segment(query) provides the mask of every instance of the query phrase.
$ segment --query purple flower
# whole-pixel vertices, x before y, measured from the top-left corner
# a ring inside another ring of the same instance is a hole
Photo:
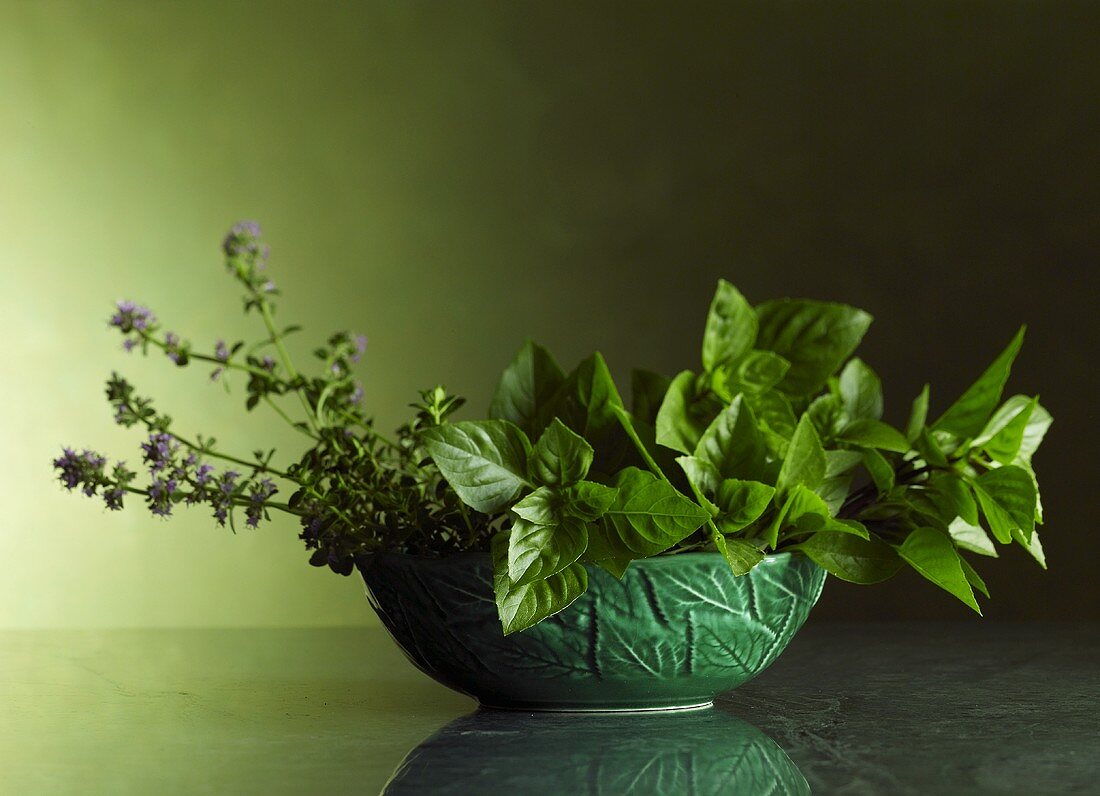
[[[228,361],[230,355],[229,350],[224,340],[219,339],[215,346],[215,358],[219,361],[224,363]]]
[[[118,328],[124,333],[128,334],[133,331],[146,331],[154,324],[156,319],[148,308],[138,305],[131,301],[120,300],[116,304],[116,311],[109,321],[110,325]]]
[[[172,512],[172,495],[176,492],[177,484],[174,479],[154,478],[147,491],[146,501],[151,513],[157,516],[166,517],[170,516]]]
[[[155,473],[165,468],[171,461],[179,445],[169,433],[160,432],[151,434],[147,442],[140,444],[144,454],[143,460],[149,464],[150,471]]]
[[[165,351],[168,358],[178,365],[185,364],[184,354],[180,339],[174,332],[166,332],[164,339]]]
[[[106,458],[90,450],[86,450],[79,454],[70,448],[65,447],[62,455],[53,461],[53,466],[60,471],[58,475],[60,481],[69,491],[81,485],[83,493],[91,497],[96,493],[96,489],[106,481],[104,470]]]
[[[116,511],[123,509],[123,502],[124,490],[120,488],[115,488],[104,491],[103,496],[106,506],[110,510]]]
[[[223,242],[223,250],[227,256],[237,258],[247,258],[262,261],[267,258],[268,250],[261,240],[262,232],[260,225],[254,221],[241,221],[234,225],[226,236]]]
[[[261,363],[261,367],[265,370],[269,372],[274,372],[275,366],[276,363],[272,357],[266,354],[262,359]]]
[[[210,474],[215,470],[213,466],[204,463],[196,469],[194,479],[195,484],[201,487],[206,485],[210,480]]]
[[[364,396],[364,390],[363,386],[360,382],[356,381],[354,390],[349,397],[350,403],[359,404],[362,400]]]
[[[367,337],[364,335],[358,335],[354,338],[356,350],[350,357],[352,362],[358,363],[365,352],[367,345]]]
[[[138,344],[138,340],[131,338],[127,338],[123,340],[122,348],[127,352],[131,352]]]

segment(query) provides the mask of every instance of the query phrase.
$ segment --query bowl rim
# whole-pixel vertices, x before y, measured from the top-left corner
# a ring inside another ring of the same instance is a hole
[[[378,559],[393,558],[418,562],[425,565],[446,566],[466,561],[475,561],[491,563],[491,554],[483,551],[465,551],[441,557],[435,557],[399,552],[381,552],[365,554],[355,563],[361,571],[364,565],[368,566]],[[627,571],[637,566],[648,568],[655,567],[675,566],[677,561],[686,559],[693,560],[705,559],[712,562],[726,563],[724,558],[718,551],[691,551],[674,554],[661,554],[632,560]],[[781,551],[766,554],[764,558],[752,571],[762,566],[773,566],[779,563],[784,563],[794,558],[798,551]],[[803,554],[797,554],[798,558],[804,558]],[[595,562],[581,562],[591,564]]]

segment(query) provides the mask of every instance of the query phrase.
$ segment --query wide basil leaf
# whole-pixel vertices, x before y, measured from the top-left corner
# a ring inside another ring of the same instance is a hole
[[[1023,532],[1025,540],[1029,540],[1034,530],[1037,497],[1035,483],[1027,472],[1019,466],[1009,465],[985,472],[973,482],[973,487],[984,515],[995,538],[1002,543],[1007,543],[1011,540],[1013,531],[1018,529]]]
[[[559,572],[579,559],[587,547],[588,537],[586,523],[575,517],[566,515],[558,518],[548,525],[533,523],[521,518],[514,521],[509,537],[508,550],[508,575],[513,585],[520,586],[544,579]]]
[[[610,428],[618,429],[618,423],[614,407],[625,408],[606,362],[600,353],[594,353],[580,363],[564,380],[552,398],[540,409],[538,423],[539,429],[547,427],[553,418],[558,418],[574,431],[589,441],[594,441]]]
[[[786,528],[792,529],[794,535],[819,532],[830,532],[851,534],[864,538],[869,538],[869,532],[862,524],[853,520],[842,520],[833,517],[826,501],[804,485],[798,485],[792,490],[766,532],[764,537],[770,547],[775,548],[781,531]]]
[[[922,427],[913,443],[914,449],[918,451],[921,457],[930,465],[941,468],[946,468],[950,466],[945,454],[939,443],[927,427]]]
[[[712,464],[722,478],[759,479],[764,471],[766,447],[751,409],[744,401],[739,394],[710,424],[700,438],[693,455]]]
[[[948,531],[956,546],[963,550],[990,557],[999,557],[997,550],[985,530],[979,524],[971,524],[961,517],[957,517],[948,524]]]
[[[685,370],[677,375],[671,382],[657,415],[656,422],[656,443],[689,455],[694,451],[703,432],[708,424],[693,411],[695,400],[695,375],[690,371]]]
[[[847,473],[863,461],[863,452],[856,450],[825,450],[826,468],[825,477],[829,478]]]
[[[964,572],[960,557],[949,537],[931,527],[921,527],[912,531],[898,548],[899,555],[925,578],[956,597],[981,615],[981,611],[976,601],[970,584]]]
[[[1022,344],[1026,327],[1021,327],[1009,344],[981,376],[933,425],[933,429],[949,431],[961,438],[972,438],[981,432],[991,414],[999,402],[1013,362]]]
[[[826,467],[825,455],[819,438],[809,417],[803,414],[796,428],[778,476],[776,487],[779,494],[784,496],[797,485],[805,485],[812,490],[819,486],[824,479]]]
[[[702,347],[702,362],[705,370],[710,371],[719,366],[733,363],[752,349],[756,339],[758,321],[754,310],[737,289],[727,281],[720,280],[707,316]]]
[[[854,358],[846,364],[839,377],[839,391],[846,412],[852,419],[881,419],[883,412],[883,393],[880,379],[871,368],[858,358]]]
[[[753,409],[758,425],[770,451],[775,458],[782,459],[786,456],[786,452],[797,425],[797,419],[787,397],[775,389],[757,394],[745,394],[742,399]]]
[[[852,474],[843,474],[835,476],[826,477],[814,492],[825,501],[833,515],[838,513],[851,493]]]
[[[494,590],[499,616],[505,636],[523,630],[564,609],[584,593],[588,585],[588,575],[582,564],[574,563],[557,573],[543,580],[517,586],[509,578],[507,561],[509,542],[506,534],[498,534],[492,541],[492,553],[494,564]]]
[[[757,348],[773,351],[792,363],[779,387],[790,395],[811,395],[820,390],[828,378],[855,349],[872,321],[872,317],[864,311],[840,304],[789,299],[761,304],[756,310],[759,321]]]
[[[634,369],[632,373],[631,387],[632,403],[632,412],[635,417],[650,425],[654,424],[660,407],[671,380],[664,375],[649,371]]]
[[[618,580],[622,579],[632,559],[628,558],[620,559],[615,559],[610,558],[606,559],[592,560],[593,563],[606,571]]]
[[[678,543],[695,531],[710,517],[707,511],[680,493],[670,484],[647,472],[634,468],[627,468],[620,473],[615,482],[618,492],[614,502],[604,515],[603,521],[623,545],[632,552],[634,558],[655,555]]]
[[[527,495],[521,500],[513,505],[511,509],[514,514],[531,523],[547,525],[555,522],[560,512],[562,502],[558,494],[548,487],[540,487]]]
[[[505,419],[449,423],[425,430],[420,437],[442,474],[464,503],[483,513],[495,513],[507,508],[526,484],[527,458],[531,444],[521,429]]]
[[[877,420],[869,419],[854,420],[837,433],[837,438],[844,442],[866,448],[871,448],[901,453],[905,453],[910,449],[910,445],[905,436],[887,424]]]
[[[529,340],[518,352],[502,374],[490,405],[489,414],[490,418],[510,421],[530,434],[534,433],[534,421],[541,407],[545,405],[560,387],[564,378],[562,370],[548,351]]]
[[[915,442],[926,424],[929,405],[930,388],[928,384],[925,384],[912,405],[906,428],[906,437],[911,443]]]
[[[720,534],[714,534],[713,540],[717,549],[725,559],[735,576],[741,576],[747,574],[765,558],[764,553],[753,545],[742,540],[736,539],[728,539]]]
[[[1034,531],[1031,536],[1030,542],[1025,545],[1025,548],[1028,552],[1037,562],[1043,569],[1047,568],[1044,551],[1039,538],[1039,531]],[[1021,542],[1022,545],[1022,540],[1016,540]]]
[[[977,506],[970,488],[962,478],[953,473],[940,471],[933,474],[928,481],[927,497],[937,507],[939,516],[948,524],[957,517],[961,518],[968,524],[977,525],[979,521]]]
[[[602,516],[614,502],[618,489],[589,481],[582,481],[563,490],[562,494],[565,509],[579,518],[591,522]]]
[[[864,539],[853,535],[837,533],[817,533],[795,547],[821,567],[840,579],[857,584],[871,584],[883,581],[893,576],[900,569],[902,562],[894,548],[876,538]]]
[[[749,480],[725,479],[719,484],[713,501],[719,510],[719,514],[715,520],[717,527],[724,533],[733,533],[741,530],[759,518],[768,508],[775,493],[775,489],[765,484]]]
[[[727,377],[727,389],[731,395],[741,392],[758,393],[769,390],[783,380],[791,365],[785,358],[771,351],[752,351],[747,354]]]
[[[1001,406],[986,425],[981,434],[973,441],[972,446],[984,450],[993,460],[1003,464],[1010,464],[1017,459],[1034,412],[1038,405],[1038,399],[1021,396],[1013,396]]]
[[[864,449],[861,454],[862,463],[870,476],[878,492],[885,494],[894,488],[896,475],[894,469],[881,453],[873,449]]]
[[[529,458],[529,470],[531,477],[540,483],[553,486],[565,486],[576,483],[584,478],[592,462],[594,453],[592,446],[558,419],[554,418],[535,444]]]
[[[812,421],[822,441],[831,441],[840,430],[848,421],[842,402],[838,396],[831,394],[824,394],[813,400],[807,409],[806,414]]]
[[[687,477],[689,482],[698,493],[709,498],[714,496],[722,479],[716,467],[708,461],[697,457],[681,456],[675,460],[681,467]]]
[[[1042,443],[1045,435],[1053,421],[1051,414],[1040,404],[1035,405],[1022,438],[1019,450],[1017,454],[1016,463],[1030,463],[1032,457]]]

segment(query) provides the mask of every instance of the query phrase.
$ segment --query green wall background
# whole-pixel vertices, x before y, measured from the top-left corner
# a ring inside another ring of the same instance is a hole
[[[160,523],[141,511],[113,514],[56,486],[47,462],[65,442],[137,457],[138,437],[113,427],[100,387],[109,370],[122,369],[186,426],[248,451],[278,428],[268,414],[241,419],[240,402],[195,372],[125,355],[104,325],[113,300],[144,300],[169,325],[201,344],[246,331],[236,292],[222,273],[217,243],[233,220],[257,217],[267,228],[285,313],[319,336],[343,326],[368,332],[367,395],[384,426],[397,424],[417,389],[442,381],[484,408],[497,373],[524,337],[537,337],[569,364],[598,346],[623,378],[634,364],[673,372],[694,362],[703,314],[716,278],[725,275],[756,300],[790,294],[849,301],[877,315],[862,354],[882,372],[895,418],[927,378],[940,409],[979,372],[1022,320],[1032,325],[1012,386],[1041,393],[1057,420],[1038,463],[1044,482],[1050,574],[1013,555],[985,566],[992,619],[1099,617],[1094,510],[1096,353],[1097,155],[1100,6],[1081,3],[776,3],[772,4],[15,2],[0,0],[0,307],[4,521],[0,539],[0,626],[327,625],[373,622],[358,582],[308,567],[291,521],[233,536],[194,513]],[[832,583],[817,613],[824,617],[964,617],[966,610],[911,577],[869,590]]]

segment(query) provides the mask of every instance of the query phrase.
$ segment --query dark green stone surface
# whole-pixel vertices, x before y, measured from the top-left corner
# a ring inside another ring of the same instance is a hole
[[[0,793],[162,794],[189,793],[278,794],[378,793],[393,776],[392,793],[491,793],[519,780],[525,794],[619,793],[632,784],[634,793],[888,793],[1100,793],[1100,633],[1095,625],[988,625],[976,620],[947,625],[897,624],[832,625],[811,620],[770,669],[720,700],[712,712],[635,716],[568,716],[494,712],[472,715],[474,701],[449,691],[413,669],[381,629],[288,630],[0,631]],[[526,745],[531,755],[519,766],[515,754]]]

